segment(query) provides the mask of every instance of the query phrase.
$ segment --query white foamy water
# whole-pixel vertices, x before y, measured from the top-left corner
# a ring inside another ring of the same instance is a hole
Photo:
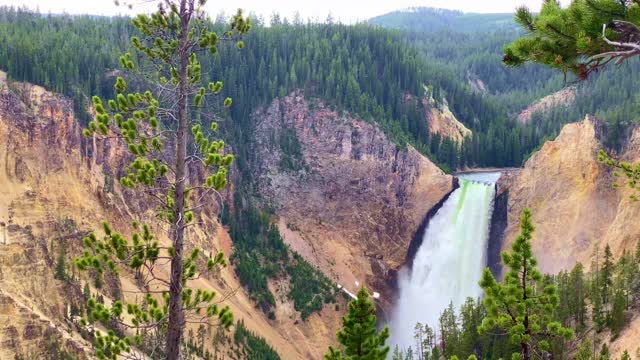
[[[459,182],[460,187],[454,191],[428,224],[423,237],[423,241],[414,258],[412,269],[405,268],[401,270],[398,279],[399,299],[393,312],[390,323],[391,337],[389,343],[392,347],[397,344],[400,349],[415,348],[414,331],[415,323],[420,322],[437,330],[440,313],[452,302],[456,309],[469,297],[477,298],[481,296],[481,289],[478,284],[486,262],[490,221],[493,208],[494,192],[494,185],[500,175],[499,173],[474,173],[460,176]]]

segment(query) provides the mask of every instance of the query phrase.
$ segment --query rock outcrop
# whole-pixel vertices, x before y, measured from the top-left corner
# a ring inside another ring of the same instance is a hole
[[[410,146],[402,148],[391,142],[379,128],[373,124],[330,109],[318,100],[306,99],[297,91],[256,113],[255,149],[263,149],[253,166],[257,179],[259,193],[269,205],[275,207],[285,239],[291,247],[340,283],[350,286],[357,280],[363,282],[386,295],[390,294],[387,282],[404,262],[411,239],[426,213],[452,189],[453,179]],[[293,150],[282,142],[299,144]]]
[[[599,121],[588,116],[584,121],[566,125],[555,140],[546,142],[525,164],[524,168],[517,176],[500,181],[511,182],[506,186],[509,192],[508,209],[508,223],[505,246],[514,238],[518,231],[519,217],[523,208],[527,207],[532,209],[536,231],[534,241],[534,251],[539,255],[541,268],[547,272],[553,273],[572,267],[578,260],[587,266],[595,248],[609,242],[614,250],[620,253],[625,246],[624,240],[612,236],[607,239],[607,234],[614,231],[614,221],[624,213],[627,206],[623,195],[611,188],[612,180],[609,169],[597,161],[597,153],[603,146],[598,139]]]
[[[472,132],[464,124],[460,122],[450,110],[445,99],[443,104],[438,105],[431,99],[423,98],[423,106],[425,107],[426,117],[428,124],[430,134],[437,134],[444,138],[448,138],[458,143],[462,143],[466,137],[472,136]]]
[[[519,122],[525,124],[530,121],[535,113],[539,113],[546,112],[558,107],[571,105],[575,102],[577,89],[576,86],[570,86],[546,96],[540,99],[520,112],[517,117]]]

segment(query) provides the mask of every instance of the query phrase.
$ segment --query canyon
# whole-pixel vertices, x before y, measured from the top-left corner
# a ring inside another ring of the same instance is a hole
[[[132,220],[141,217],[152,218],[153,210],[144,199],[120,188],[117,181],[128,159],[118,142],[84,138],[70,100],[34,85],[8,81],[3,74],[0,85],[0,257],[0,358],[12,358],[16,355],[36,356],[55,346],[82,358],[92,358],[91,344],[81,337],[78,325],[69,313],[69,307],[78,307],[85,301],[81,285],[92,281],[75,273],[72,265],[66,269],[80,280],[76,283],[54,279],[59,253],[64,252],[68,264],[82,251],[81,239],[104,219],[125,233]],[[404,262],[411,239],[428,211],[453,189],[453,179],[410,146],[400,147],[389,140],[375,125],[328,108],[315,99],[307,100],[297,92],[255,112],[254,116],[260,120],[256,128],[255,145],[265,149],[260,160],[253,163],[259,175],[259,195],[277,209],[277,221],[287,243],[335,281],[351,286],[356,279],[386,294],[381,307],[390,306],[394,273]],[[236,318],[243,320],[247,328],[260,334],[284,358],[319,359],[334,339],[341,313],[328,306],[302,322],[284,295],[286,288],[279,280],[270,284],[277,296],[276,320],[271,320],[254,306],[231,268],[221,272],[219,279],[199,279],[197,286],[224,294]],[[189,232],[189,241],[208,251],[222,250],[232,254],[233,245],[225,229],[216,220],[216,208],[211,208],[202,225]],[[280,166],[282,153],[271,139],[282,131],[293,131],[301,146],[303,170],[285,171]],[[92,292],[113,299],[137,288],[130,273],[117,282],[107,279],[101,291],[90,285]],[[169,241],[158,224],[153,228],[164,244]],[[228,342],[221,351],[231,351]]]
[[[455,177],[446,174],[410,145],[400,146],[390,140],[378,126],[295,91],[255,111],[251,146],[261,150],[250,162],[259,203],[274,209],[274,219],[286,243],[332,280],[349,288],[357,281],[382,294],[377,304],[388,312],[394,304],[396,272],[411,259],[410,246],[427,217],[457,186]],[[116,181],[127,161],[124,150],[115,142],[84,138],[70,100],[34,85],[11,82],[0,72],[0,302],[0,358],[10,358],[17,354],[37,354],[54,343],[81,358],[92,358],[91,344],[81,336],[69,312],[69,305],[78,306],[85,300],[80,285],[90,280],[82,277],[78,285],[54,279],[56,259],[64,248],[69,265],[73,256],[81,251],[81,238],[107,218],[115,227],[126,228],[136,216],[150,216],[153,210],[142,199],[120,189]],[[604,146],[605,127],[598,119],[590,116],[579,122],[566,125],[555,140],[546,142],[526,163],[522,169],[506,171],[498,181],[489,248],[489,265],[499,270],[497,254],[508,247],[517,232],[519,215],[524,207],[532,208],[537,229],[533,245],[543,271],[553,273],[571,268],[578,261],[588,268],[597,249],[609,243],[616,257],[634,248],[640,235],[640,225],[635,221],[640,211],[627,187],[613,190],[611,170],[598,162],[597,154]],[[270,319],[255,307],[231,268],[223,271],[219,279],[201,280],[197,285],[226,295],[235,316],[268,341],[284,359],[319,359],[333,341],[342,314],[328,306],[303,322],[284,295],[286,284],[276,280],[269,284],[277,295],[276,320]],[[207,250],[223,249],[229,255],[234,246],[225,228],[217,221],[217,209],[211,208],[203,225],[189,233],[189,240]],[[611,346],[614,355],[640,342],[637,330],[638,314],[630,313],[632,324]],[[630,162],[640,161],[640,130],[636,129],[615,156]],[[108,297],[135,286],[132,278],[125,276],[120,283],[108,281],[102,292]]]

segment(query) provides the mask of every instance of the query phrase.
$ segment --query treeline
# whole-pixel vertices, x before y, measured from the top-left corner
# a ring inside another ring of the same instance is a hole
[[[213,78],[225,82],[226,94],[235,99],[229,114],[233,122],[226,126],[241,161],[250,157],[247,144],[253,122],[250,115],[257,108],[300,87],[309,96],[319,97],[338,109],[345,110],[379,124],[391,138],[400,144],[410,143],[444,167],[453,169],[465,166],[517,166],[546,139],[553,138],[564,124],[582,119],[586,114],[594,114],[609,122],[608,143],[615,147],[621,143],[628,128],[640,119],[640,100],[635,94],[635,85],[640,79],[640,62],[632,59],[619,67],[578,84],[578,95],[575,104],[542,114],[536,114],[528,125],[522,126],[513,120],[519,111],[532,102],[575,81],[536,64],[517,69],[508,68],[502,65],[502,46],[519,34],[506,32],[466,33],[452,26],[433,32],[404,32],[365,25],[316,24],[290,23],[274,18],[270,27],[255,26],[245,40],[246,47],[241,51],[225,51],[224,56],[203,57],[203,69]],[[125,50],[133,30],[128,18],[45,15],[5,7],[0,9],[0,41],[10,45],[0,48],[0,67],[16,80],[33,82],[73,98],[79,117],[87,122],[87,94],[113,96],[112,80],[108,74],[118,67],[114,60]],[[425,96],[427,89],[440,104],[446,99],[454,114],[475,134],[462,145],[429,133],[423,103],[406,101],[405,95]],[[460,14],[433,14],[458,19]],[[224,27],[219,18],[212,27]],[[465,24],[477,19],[454,20]],[[483,93],[478,86],[484,86],[487,92]]]
[[[395,11],[372,18],[368,22],[372,24],[415,32],[431,33],[444,30],[455,30],[456,32],[465,33],[492,32],[499,29],[503,31],[514,31],[518,29],[512,14],[504,13],[489,14],[469,13],[465,13],[460,11],[427,7],[414,7],[409,9]]]
[[[628,129],[636,125],[640,119],[640,99],[636,94],[637,84],[640,80],[640,60],[632,58],[620,65],[592,75],[588,81],[578,81],[571,73],[566,76],[547,67],[537,64],[527,64],[519,68],[506,67],[502,62],[504,45],[510,43],[523,33],[521,29],[504,30],[504,26],[512,26],[514,22],[510,16],[507,23],[498,21],[499,15],[466,14],[430,9],[421,9],[414,12],[395,12],[377,18],[371,21],[380,26],[404,29],[404,38],[408,46],[418,48],[428,63],[448,65],[461,82],[467,82],[502,106],[505,114],[512,119],[524,108],[537,100],[566,86],[577,85],[577,94],[575,102],[544,113],[536,113],[529,124],[519,128],[520,138],[526,140],[520,150],[526,154],[535,148],[528,147],[533,142],[538,143],[556,136],[563,125],[583,119],[587,114],[595,115],[608,124],[605,138],[608,146],[615,148],[620,146],[628,134]],[[500,139],[492,133],[489,139]],[[473,158],[470,162],[483,162]],[[463,155],[462,159],[469,159],[468,155]],[[470,27],[477,31],[467,31]]]
[[[216,330],[210,326],[200,325],[195,332],[190,328],[183,344],[183,355],[185,360],[216,360],[220,359],[255,360],[280,360],[280,356],[263,337],[249,330],[245,325],[243,320],[238,320],[235,324],[233,334]],[[213,335],[213,343],[211,349],[206,342],[207,337]]]
[[[279,355],[275,351],[264,339],[246,328],[243,321],[238,321],[235,328],[234,337],[234,341],[241,349],[238,353],[238,359],[255,360],[280,360]]]
[[[640,306],[640,241],[635,252],[624,252],[616,263],[613,259],[613,255],[608,244],[603,250],[597,250],[594,254],[590,272],[585,272],[583,265],[578,262],[571,271],[564,271],[554,276],[547,275],[543,281],[547,284],[553,284],[558,288],[559,301],[553,317],[565,326],[573,329],[576,334],[574,340],[568,341],[556,338],[551,344],[551,355],[553,359],[606,360],[610,358],[608,343],[615,340],[628,324],[630,317],[627,310]],[[486,315],[486,309],[480,300],[469,299],[457,310],[451,305],[443,311],[437,324],[427,324],[417,323],[415,327],[415,345],[408,349],[394,348],[392,359],[397,360],[426,360],[455,357],[466,360],[470,354],[480,359],[506,359],[519,350],[519,346],[513,344],[508,333],[498,333],[480,335],[477,329]],[[640,358],[640,347],[628,350]]]
[[[526,154],[537,146],[540,138],[535,134],[529,134],[508,118],[504,105],[473,90],[465,81],[461,81],[458,67],[426,57],[412,46],[408,46],[403,33],[365,25],[283,23],[273,20],[271,27],[255,26],[246,38],[244,51],[227,51],[222,55],[202,58],[203,69],[211,78],[225,82],[225,94],[235,99],[230,115],[234,122],[228,126],[240,159],[248,158],[244,138],[249,135],[252,123],[251,114],[256,108],[297,88],[303,89],[307,95],[321,98],[331,105],[377,123],[399,144],[411,143],[434,160],[453,169],[464,165],[495,166],[519,165]],[[107,80],[108,74],[118,66],[113,62],[126,48],[132,29],[127,18],[43,15],[5,7],[0,9],[0,41],[11,46],[0,48],[0,68],[5,69],[13,79],[40,84],[74,98],[77,112],[86,120],[87,93],[108,97],[113,95],[112,80]],[[441,103],[446,99],[453,112],[475,134],[464,151],[461,146],[429,135],[423,103],[404,101],[406,94],[421,98],[428,87],[432,88],[435,100]],[[210,26],[221,28],[223,24],[217,23]]]

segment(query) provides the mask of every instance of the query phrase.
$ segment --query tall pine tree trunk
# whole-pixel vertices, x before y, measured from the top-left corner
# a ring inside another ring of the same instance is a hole
[[[178,110],[178,127],[176,136],[175,183],[175,202],[173,210],[174,221],[171,233],[175,255],[171,262],[171,273],[169,295],[169,314],[166,347],[167,360],[180,360],[180,348],[184,325],[184,314],[182,306],[183,268],[184,226],[185,195],[186,167],[186,142],[188,118],[187,105],[188,78],[187,77],[188,55],[187,51],[188,43],[187,37],[190,14],[187,8],[187,0],[180,0],[180,26],[181,30],[178,49],[179,57]]]

